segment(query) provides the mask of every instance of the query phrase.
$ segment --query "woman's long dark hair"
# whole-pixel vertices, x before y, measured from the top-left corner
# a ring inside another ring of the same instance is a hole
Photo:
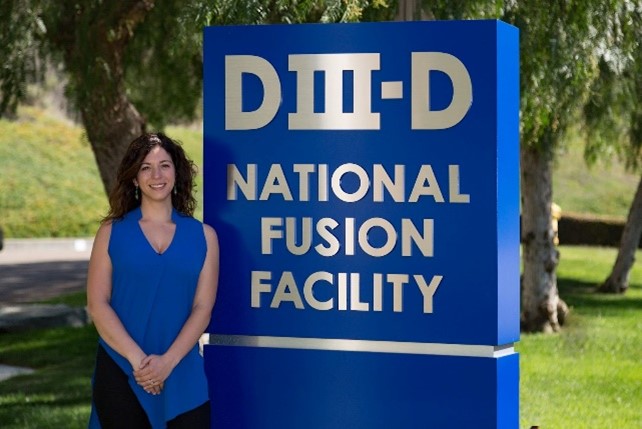
[[[144,133],[131,142],[122,160],[117,173],[116,182],[109,195],[109,211],[103,221],[108,221],[120,219],[127,213],[140,205],[140,200],[136,199],[136,192],[134,181],[145,158],[154,147],[159,146],[165,150],[170,155],[175,167],[175,188],[176,192],[172,192],[172,203],[174,208],[183,215],[193,216],[196,206],[196,200],[193,195],[194,181],[197,171],[195,164],[188,158],[179,142],[175,141],[161,133]]]

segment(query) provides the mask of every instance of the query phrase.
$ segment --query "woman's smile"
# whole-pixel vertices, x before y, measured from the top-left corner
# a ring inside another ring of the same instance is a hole
[[[156,146],[147,154],[140,167],[135,183],[139,187],[142,194],[147,197],[157,199],[164,199],[170,196],[175,183],[175,168],[171,157],[167,151],[160,146]]]

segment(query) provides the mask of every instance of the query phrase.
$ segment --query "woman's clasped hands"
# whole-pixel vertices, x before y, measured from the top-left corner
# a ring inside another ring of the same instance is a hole
[[[141,362],[138,369],[133,372],[134,377],[138,385],[139,385],[148,393],[155,395],[160,394],[164,386],[165,381],[171,372],[172,367],[163,356],[155,355],[147,355]]]

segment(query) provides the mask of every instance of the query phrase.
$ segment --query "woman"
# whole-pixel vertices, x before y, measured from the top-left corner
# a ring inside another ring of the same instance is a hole
[[[115,186],[109,196],[110,210],[97,232],[89,264],[87,284],[88,309],[100,336],[93,385],[91,428],[209,428],[209,398],[202,357],[198,350],[198,340],[208,325],[217,290],[219,249],[216,231],[192,217],[196,203],[192,194],[196,169],[179,144],[162,134],[143,134],[131,143],[119,168]]]

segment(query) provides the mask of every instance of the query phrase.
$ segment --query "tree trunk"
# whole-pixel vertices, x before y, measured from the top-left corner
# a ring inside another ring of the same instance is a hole
[[[551,215],[552,195],[552,158],[549,154],[534,148],[522,147],[521,152],[522,223],[522,259],[523,263],[521,325],[525,332],[558,332],[567,312],[565,304],[559,299],[556,276],[559,254],[554,244],[554,234]]]
[[[124,54],[128,43],[133,36],[136,28],[145,18],[154,6],[154,0],[140,0],[124,2],[107,2],[87,3],[79,6],[74,2],[66,2],[63,7],[62,19],[58,22],[58,28],[50,33],[50,41],[62,50],[66,69],[70,75],[76,101],[87,136],[95,156],[105,191],[109,193],[114,184],[118,166],[130,142],[145,130],[145,120],[127,98],[124,82]]]
[[[611,273],[602,285],[597,289],[601,292],[610,293],[624,293],[628,288],[629,277],[635,258],[635,253],[639,245],[642,234],[642,176],[630,208],[626,224],[623,231],[617,257]]]
[[[114,185],[118,167],[130,142],[145,130],[145,122],[139,113],[123,93],[114,94],[108,99],[100,94],[96,95],[95,100],[91,97],[81,108],[82,121],[96,160],[105,191],[108,195]]]
[[[416,20],[418,15],[420,11],[420,7],[417,2],[417,0],[399,0],[397,12],[395,19],[397,21],[412,21]]]

